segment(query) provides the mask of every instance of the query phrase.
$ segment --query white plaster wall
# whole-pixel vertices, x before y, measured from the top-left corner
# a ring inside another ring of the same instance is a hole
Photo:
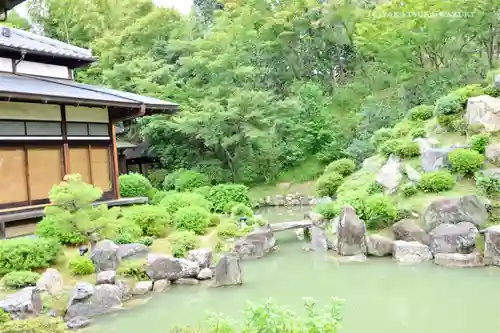
[[[26,61],[21,61],[16,67],[16,73],[42,76],[58,78],[68,79],[69,75],[68,68],[64,66],[60,66],[56,65],[39,63]]]

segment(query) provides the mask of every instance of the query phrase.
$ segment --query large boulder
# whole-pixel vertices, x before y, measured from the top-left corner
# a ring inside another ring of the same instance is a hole
[[[420,183],[421,177],[420,173],[411,166],[408,164],[406,164],[405,167],[405,173],[410,181],[416,184]]]
[[[476,238],[478,234],[477,228],[471,222],[459,222],[461,223],[453,224],[447,223],[439,225],[429,233],[429,248],[433,254],[442,253],[456,253],[467,254],[471,253],[475,250]]]
[[[17,320],[26,318],[31,316],[35,316],[41,313],[43,306],[41,297],[40,292],[37,287],[28,287],[8,296],[0,301],[0,308],[5,312],[10,314],[12,318]]]
[[[171,281],[178,279],[182,277],[183,267],[180,262],[176,259],[170,256],[161,254],[149,254],[147,259],[146,268],[146,273],[150,279],[154,281],[158,280],[167,279]]]
[[[385,164],[377,174],[376,178],[376,182],[384,187],[387,194],[391,194],[396,192],[403,177],[401,170],[401,165],[400,158],[394,155],[391,155]]]
[[[423,216],[426,230],[430,231],[441,224],[447,223],[456,224],[462,222],[470,222],[476,226],[481,226],[488,222],[488,215],[486,202],[481,198],[475,195],[467,195],[462,197],[438,199],[430,204],[425,211]]]
[[[78,283],[75,287],[71,295],[65,317],[65,321],[77,317],[89,318],[108,313],[122,308],[122,291],[119,286],[108,284],[99,285],[94,287],[92,285],[85,283]]]
[[[195,277],[199,280],[208,280],[212,278],[213,276],[213,272],[211,268],[205,268],[201,269],[197,277]]]
[[[103,271],[115,270],[118,268],[120,261],[120,254],[118,253],[119,247],[115,243],[110,240],[103,240],[97,243],[90,257],[90,258],[94,264],[96,273]]]
[[[432,259],[432,255],[430,251],[428,246],[417,242],[409,242],[397,240],[398,241],[394,241],[393,254],[394,259],[399,263],[404,264],[412,264],[421,263]]]
[[[313,226],[311,229],[311,250],[316,251],[320,251],[325,252],[327,251],[329,247],[329,243],[325,230],[322,228],[317,226]]]
[[[395,240],[401,240],[409,242],[416,241],[424,244],[428,244],[429,240],[428,235],[419,225],[415,220],[411,219],[404,219],[395,223],[392,227],[393,234]]]
[[[135,284],[135,285],[132,292],[134,296],[142,296],[147,294],[153,290],[153,282],[151,281],[140,281]],[[166,281],[164,280],[157,280],[160,281]]]
[[[379,235],[371,235],[367,237],[367,248],[368,254],[375,256],[387,256],[392,254],[393,248],[393,241],[386,237]]]
[[[131,243],[133,244],[124,244],[118,245],[118,254],[119,258],[123,260],[128,259],[139,259],[146,258],[149,253],[150,249],[150,248],[143,244]]]
[[[181,274],[181,278],[196,278],[198,275],[200,271],[200,266],[197,261],[192,261],[182,258],[178,258],[177,261],[181,264],[182,268]]]
[[[468,98],[465,117],[466,122],[471,125],[475,124],[484,126],[487,131],[496,131],[500,130],[500,99],[486,95],[479,96]]]
[[[54,296],[59,295],[63,292],[64,288],[64,282],[62,276],[59,271],[53,268],[48,268],[41,276],[37,283],[37,288],[41,291],[47,291],[49,294]]]
[[[457,148],[437,148],[425,146],[421,146],[421,163],[422,169],[426,172],[433,172],[446,167],[449,165],[448,154]]]
[[[218,287],[223,286],[236,285],[240,285],[243,283],[242,278],[242,273],[240,263],[240,259],[238,255],[233,253],[231,253],[222,256],[217,264],[215,268],[215,281],[214,286]]]
[[[484,263],[491,265],[500,266],[500,225],[496,225],[491,227],[487,228],[484,234],[485,239],[484,252]]]
[[[273,250],[276,245],[276,238],[269,224],[250,233],[244,237],[237,240],[234,245],[234,252],[238,254],[242,259],[249,258],[262,258],[266,254]]]
[[[98,273],[96,277],[96,285],[105,284],[115,284],[116,278],[116,271],[103,271],[99,273]]]
[[[198,249],[189,251],[188,256],[188,260],[193,261],[198,263],[199,267],[203,269],[204,268],[210,267],[212,262],[212,250],[209,248],[200,248],[202,249]]]
[[[487,146],[485,151],[485,155],[488,161],[494,165],[499,166],[500,166],[500,142],[495,142],[497,143],[492,143]]]
[[[458,267],[462,268],[469,267],[477,267],[482,266],[480,254],[478,251],[467,254],[455,253],[439,253],[434,256],[434,263],[441,266],[450,267]]]
[[[366,227],[364,222],[357,216],[354,208],[350,206],[344,206],[341,211],[337,228],[337,240],[336,244],[338,254],[345,256],[351,256],[359,254],[367,254],[366,233]]]

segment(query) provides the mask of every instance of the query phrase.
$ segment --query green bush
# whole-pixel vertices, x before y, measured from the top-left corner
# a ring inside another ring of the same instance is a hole
[[[484,89],[484,94],[487,95],[494,97],[500,97],[500,88],[498,88],[493,85],[490,85]]]
[[[336,202],[333,201],[331,202],[319,204],[314,208],[314,211],[320,214],[326,219],[330,220],[340,215],[341,206]]]
[[[0,327],[2,333],[66,333],[70,331],[66,329],[66,325],[61,318],[56,318],[41,316],[19,320],[15,320],[9,321],[5,323]]]
[[[164,169],[155,169],[157,170],[150,171],[147,176],[148,179],[153,187],[157,189],[163,189],[163,185],[165,178],[168,174],[168,171]]]
[[[444,129],[448,131],[454,131],[453,125],[457,120],[461,120],[461,118],[457,118],[457,116],[455,115],[438,115],[437,118],[437,123]]]
[[[209,182],[213,185],[228,182],[231,178],[231,174],[228,169],[223,167],[223,163],[220,160],[214,159],[210,160],[204,160],[198,163],[195,170],[208,177]]]
[[[417,195],[418,190],[417,186],[413,183],[409,182],[409,183],[404,184],[400,187],[400,191],[403,196],[406,197],[410,197],[415,195],[416,193]]]
[[[142,237],[135,241],[137,242],[135,243],[142,244],[149,247],[153,245],[154,239],[154,238],[149,236],[146,236]]]
[[[343,177],[339,173],[335,172],[331,172],[323,175],[317,180],[316,185],[316,192],[319,196],[324,197],[330,197],[336,194],[337,190],[343,181]]]
[[[325,169],[324,173],[327,174],[334,172],[338,173],[339,174],[344,177],[348,176],[349,175],[354,172],[356,168],[356,163],[352,160],[347,158],[343,158],[338,160],[337,160],[330,163]]]
[[[378,150],[380,154],[387,157],[388,156],[396,153],[398,147],[402,145],[404,141],[401,139],[391,139],[384,142],[380,145]]]
[[[483,124],[471,124],[467,126],[467,132],[470,136],[471,135],[479,134],[485,131],[485,128]]]
[[[364,203],[364,207],[363,211],[366,224],[368,229],[378,229],[389,226],[397,219],[398,213],[397,207],[391,198],[382,194],[376,194],[367,198]]]
[[[15,271],[28,271],[47,268],[54,264],[59,256],[62,252],[62,246],[54,239],[34,238],[36,239],[24,238],[15,239],[0,240],[0,276]]]
[[[496,199],[500,197],[500,176],[493,174],[489,175],[482,172],[477,172],[475,176],[476,180],[476,185],[482,194],[483,194],[489,198]]]
[[[173,224],[170,214],[166,211],[164,207],[149,205],[138,205],[126,208],[122,210],[122,214],[125,219],[136,224],[141,230],[143,236],[161,237],[166,235],[167,228]]]
[[[448,171],[443,170],[439,171],[433,172],[423,174],[419,186],[422,191],[428,193],[436,193],[450,190],[454,187],[456,182],[453,176]]]
[[[146,260],[137,259],[135,260],[127,260],[120,263],[118,270],[118,275],[127,278],[132,278],[138,281],[145,281],[150,280],[146,272]]]
[[[157,191],[153,196],[151,200],[151,203],[154,205],[159,205],[160,203],[166,196],[175,191]]]
[[[153,187],[147,178],[141,174],[137,173],[130,173],[128,174],[124,174],[119,176],[120,197],[150,197]]]
[[[219,224],[216,229],[217,233],[218,236],[224,239],[238,237],[239,233],[238,227],[236,223],[230,221],[226,221]]]
[[[410,135],[412,139],[423,138],[427,137],[427,134],[425,129],[423,128],[414,128],[410,133]]]
[[[396,147],[395,154],[400,157],[404,159],[405,158],[410,158],[415,157],[420,155],[420,148],[418,144],[419,143],[408,141],[403,141]]]
[[[36,285],[40,277],[40,274],[34,272],[28,271],[14,271],[5,275],[2,279],[2,283],[5,287],[15,289],[20,289],[25,287],[34,286]]]
[[[75,246],[84,244],[88,242],[88,237],[79,230],[75,228],[71,225],[61,223],[61,219],[60,219],[55,216],[46,216],[37,224],[36,231],[36,235],[40,237],[57,239],[62,245],[68,245]]]
[[[223,212],[226,207],[228,203],[241,203],[246,205],[251,206],[249,195],[249,190],[247,186],[239,184],[220,184],[215,186],[211,187],[209,194],[208,200],[213,204],[213,210],[216,212]]]
[[[174,171],[171,173],[167,174],[167,175],[164,180],[163,185],[163,189],[168,191],[170,190],[174,190],[175,188],[175,183],[178,177],[187,170],[182,168]]]
[[[174,220],[176,229],[183,230],[193,231],[194,233],[199,235],[205,233],[206,229],[210,224],[210,219],[211,215],[209,211],[204,208],[195,206],[181,207],[174,215]]]
[[[470,140],[471,148],[476,151],[482,154],[484,154],[487,146],[489,144],[490,140],[489,135],[485,133],[481,133],[483,134],[477,134],[471,137]]]
[[[2,309],[0,307],[0,328],[3,326],[1,325],[12,320],[12,318],[10,314],[6,312]]]
[[[367,193],[370,195],[378,193],[383,193],[385,189],[383,185],[375,181],[371,183],[367,190]]]
[[[374,132],[373,136],[371,138],[371,142],[375,147],[379,147],[380,145],[381,144],[392,138],[392,129],[384,128],[382,128]]]
[[[452,93],[442,97],[437,100],[435,107],[436,115],[440,116],[445,115],[453,115],[462,112],[463,108],[462,97]]]
[[[103,237],[111,240],[118,244],[126,244],[135,243],[138,238],[142,236],[142,230],[137,224],[132,221],[125,218],[121,218],[114,221],[114,225],[112,229],[107,234],[103,234]]]
[[[178,174],[174,182],[174,186],[176,191],[182,192],[186,191],[190,191],[196,188],[210,185],[209,178],[204,175],[198,172],[190,170],[186,170]]]
[[[208,200],[208,199],[210,195],[211,186],[204,186],[196,188],[192,191],[195,193],[197,193],[201,195]]]
[[[238,203],[236,205],[232,207],[231,211],[231,215],[234,217],[251,217],[253,216],[253,212],[251,208],[244,204]]]
[[[407,136],[415,125],[415,123],[407,121],[408,120],[403,120],[395,125],[391,131],[392,137],[395,138],[401,138]]]
[[[171,252],[173,256],[178,258],[185,257],[187,253],[191,250],[198,248],[200,246],[200,242],[198,238],[194,232],[186,230],[182,231],[177,231],[173,233],[168,236],[168,240],[171,247]]]
[[[419,105],[409,110],[407,116],[409,120],[414,121],[424,121],[432,118],[433,117],[434,107],[430,105]]]
[[[468,102],[466,101],[471,97],[479,96],[484,94],[484,88],[482,88],[480,84],[472,84],[455,90],[450,93],[456,96],[457,96],[461,104],[464,105]]]
[[[457,149],[449,153],[448,157],[453,171],[465,175],[472,175],[482,167],[484,163],[485,159],[483,155],[478,152],[474,150],[468,149]]]
[[[68,263],[68,268],[71,273],[72,274],[76,276],[82,276],[89,275],[94,273],[95,269],[93,262],[87,257],[83,256],[76,256],[72,258],[71,258]]]
[[[192,192],[171,192],[160,202],[160,206],[163,207],[172,217],[180,208],[192,206],[196,206],[201,207],[207,210],[210,210],[212,206],[211,202],[204,198],[201,194]]]
[[[217,214],[211,214],[210,216],[210,220],[209,227],[215,227],[220,224],[221,220],[221,217]]]
[[[447,129],[450,131],[456,132],[462,135],[466,135],[468,126],[466,121],[462,118],[461,117],[456,119],[450,118],[452,119]]]

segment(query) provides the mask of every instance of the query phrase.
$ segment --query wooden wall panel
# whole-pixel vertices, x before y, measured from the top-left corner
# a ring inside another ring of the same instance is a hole
[[[110,170],[109,147],[101,147],[91,146],[91,164],[92,178],[93,184],[101,189],[106,192],[110,190],[111,188],[110,184],[111,180],[110,175]]]
[[[91,107],[86,107],[66,106],[65,110],[66,114],[66,120],[69,122],[86,122],[105,123],[109,123],[109,116],[107,108]]]
[[[70,171],[71,174],[81,174],[82,180],[88,183],[91,183],[91,174],[89,156],[89,151],[88,147],[69,147]]]
[[[30,103],[10,102],[5,102],[1,101],[0,104],[0,119],[23,120],[28,120],[61,121],[61,113],[59,105],[45,104]]]
[[[28,147],[28,172],[29,176],[30,198],[32,200],[46,199],[53,185],[57,184],[63,179],[62,170],[63,163],[61,147]]]
[[[1,147],[0,152],[0,204],[28,201],[27,181],[25,163],[26,163],[24,150],[22,147],[16,148],[5,148]]]

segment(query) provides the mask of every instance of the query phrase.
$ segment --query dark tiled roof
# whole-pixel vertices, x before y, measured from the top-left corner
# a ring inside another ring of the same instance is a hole
[[[107,88],[78,83],[70,80],[66,80],[7,73],[0,73],[0,97],[15,99],[22,99],[49,102],[74,103],[93,106],[113,106],[138,108],[143,106],[147,109],[176,110],[179,105],[157,99],[119,91]]]
[[[8,29],[11,33],[7,34],[0,34],[0,47],[17,50],[23,50],[40,54],[50,55],[56,57],[67,58],[86,61],[90,62],[98,60],[94,57],[93,58],[91,51],[52,39],[17,29],[6,27],[0,25],[0,30]]]

